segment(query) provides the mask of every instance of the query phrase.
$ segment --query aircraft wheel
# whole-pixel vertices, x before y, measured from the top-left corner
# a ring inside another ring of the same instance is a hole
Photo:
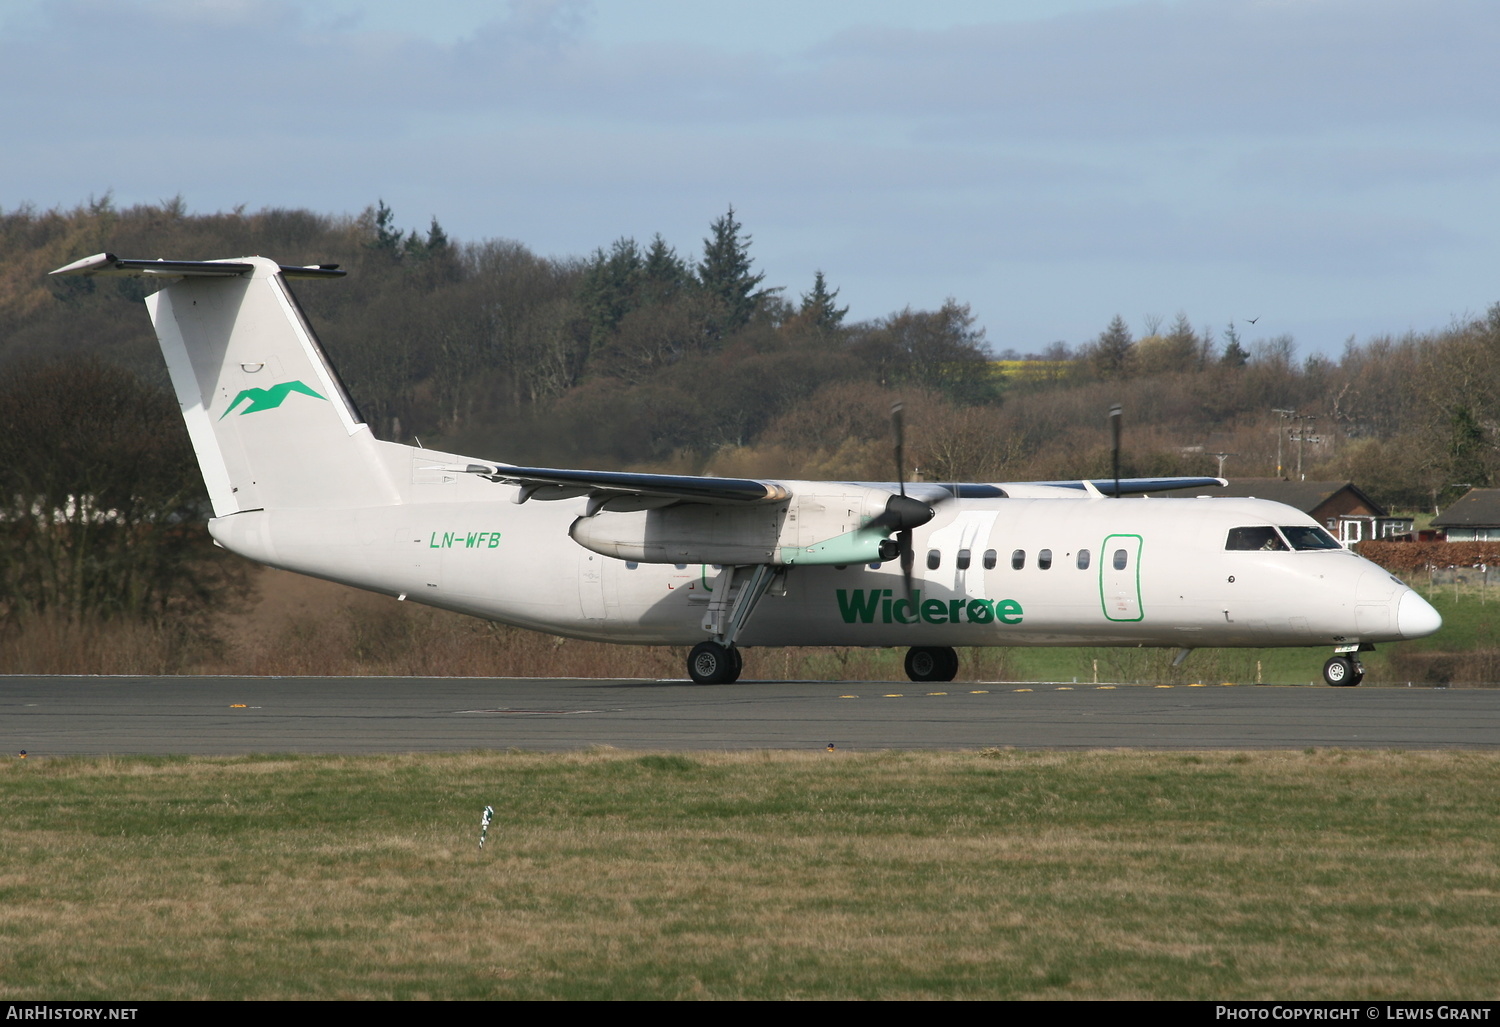
[[[1336,655],[1326,662],[1323,669],[1323,675],[1327,684],[1336,687],[1346,687],[1358,685],[1363,676],[1363,668],[1358,662],[1345,657]]]
[[[688,671],[693,681],[699,684],[726,684],[736,681],[742,668],[742,660],[736,650],[711,641],[704,641],[693,648],[688,659]]]
[[[918,682],[944,682],[953,680],[958,671],[958,658],[955,650],[950,647],[914,647],[908,650],[905,660],[905,670],[910,680]]]

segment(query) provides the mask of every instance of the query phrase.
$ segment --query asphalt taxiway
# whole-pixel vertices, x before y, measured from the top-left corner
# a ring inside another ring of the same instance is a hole
[[[985,747],[1199,749],[1338,747],[1425,748],[1500,748],[1500,690],[1254,686],[1178,686],[955,682],[938,686],[887,682],[744,682],[727,686],[697,686],[685,681],[483,678],[48,677],[0,676],[0,743],[12,756],[24,749],[33,756],[114,754],[375,753],[511,748],[552,751],[601,745],[653,750],[804,749],[835,745],[842,749],[965,749]]]

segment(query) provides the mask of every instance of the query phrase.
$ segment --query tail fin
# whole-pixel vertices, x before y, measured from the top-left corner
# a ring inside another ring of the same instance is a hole
[[[176,280],[146,300],[217,518],[247,510],[305,507],[363,507],[398,502],[397,495],[377,451],[378,444],[361,419],[284,281],[286,277],[329,277],[343,274],[331,268],[287,268],[261,257],[206,262],[124,260],[105,253],[61,268],[52,274],[116,274],[169,277]]]

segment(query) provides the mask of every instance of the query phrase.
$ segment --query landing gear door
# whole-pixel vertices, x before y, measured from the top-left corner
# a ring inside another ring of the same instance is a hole
[[[1137,622],[1143,620],[1144,614],[1140,594],[1140,561],[1143,541],[1139,535],[1110,535],[1105,538],[1100,554],[1100,590],[1103,613],[1108,620],[1118,622]]]

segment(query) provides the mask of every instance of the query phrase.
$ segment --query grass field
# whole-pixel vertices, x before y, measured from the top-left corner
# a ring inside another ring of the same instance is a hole
[[[462,754],[445,756],[14,760],[0,766],[0,991],[6,999],[329,998],[1496,998],[1500,975],[1500,755],[1472,752],[1057,753],[990,750],[970,753]],[[498,810],[486,850],[477,850],[480,809]]]

